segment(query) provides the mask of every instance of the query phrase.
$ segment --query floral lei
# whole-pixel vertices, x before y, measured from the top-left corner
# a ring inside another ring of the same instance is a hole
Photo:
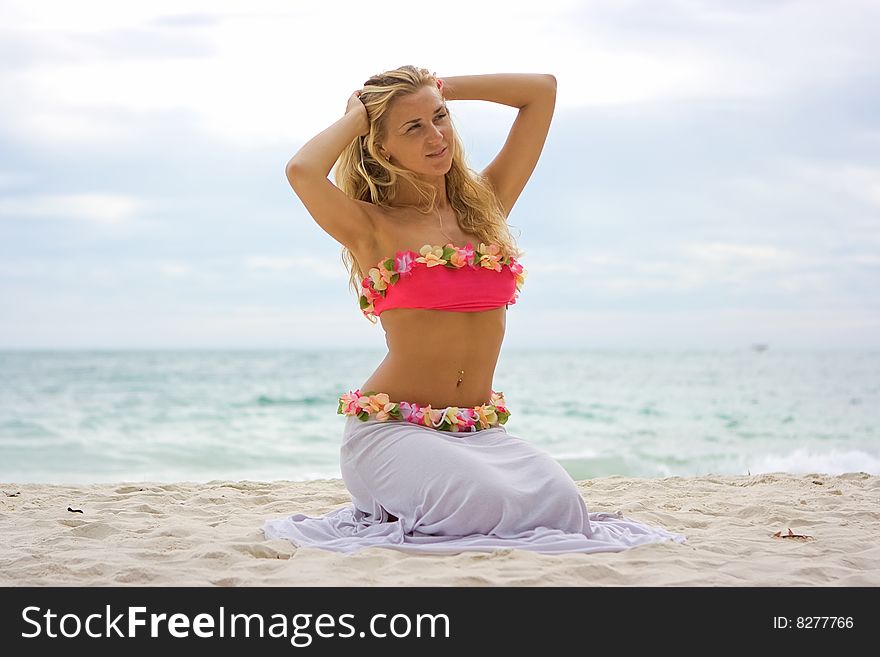
[[[475,250],[470,242],[466,247],[456,247],[451,242],[444,246],[423,245],[418,254],[410,250],[397,252],[396,256],[384,258],[368,271],[361,284],[362,292],[359,298],[360,307],[366,317],[374,316],[374,300],[385,297],[388,286],[395,284],[401,275],[408,275],[418,262],[428,267],[443,266],[457,269],[466,266],[473,268],[480,267],[500,272],[503,265],[507,265],[515,275],[516,289],[511,303],[515,303],[528,272],[518,263],[514,257],[502,254],[499,245],[481,243]]]
[[[510,414],[502,393],[492,391],[489,403],[469,408],[462,408],[451,406],[444,409],[433,409],[430,405],[422,406],[415,403],[403,402],[391,402],[388,394],[356,390],[340,396],[337,414],[358,417],[362,422],[371,419],[380,421],[399,420],[430,427],[443,431],[462,432],[474,432],[507,422]]]

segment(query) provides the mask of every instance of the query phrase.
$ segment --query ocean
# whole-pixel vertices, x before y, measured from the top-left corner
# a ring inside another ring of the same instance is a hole
[[[212,480],[293,481],[340,477],[339,450],[345,417],[336,413],[338,396],[359,386],[383,359],[385,351],[8,351],[0,352],[0,483],[208,482]],[[756,347],[725,351],[501,350],[493,389],[504,393],[511,415],[504,428],[553,455],[576,480],[612,475],[648,478],[716,474],[880,472],[880,351],[792,351]]]

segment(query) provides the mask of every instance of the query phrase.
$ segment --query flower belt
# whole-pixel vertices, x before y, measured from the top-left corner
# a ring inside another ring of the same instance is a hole
[[[363,392],[356,390],[340,396],[337,414],[357,417],[364,422],[370,419],[380,421],[397,420],[430,427],[441,431],[464,432],[474,432],[506,423],[510,415],[502,393],[492,391],[489,403],[468,408],[461,408],[452,406],[437,410],[428,405],[422,406],[418,404],[404,401],[392,402],[387,393]]]

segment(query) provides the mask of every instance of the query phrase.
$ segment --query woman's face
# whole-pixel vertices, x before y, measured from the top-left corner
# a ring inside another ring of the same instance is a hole
[[[415,93],[396,99],[388,113],[387,134],[381,149],[394,165],[413,171],[417,174],[432,175],[443,175],[448,171],[452,164],[453,129],[444,100],[438,89],[425,86]],[[430,154],[446,149],[440,155],[431,157]]]

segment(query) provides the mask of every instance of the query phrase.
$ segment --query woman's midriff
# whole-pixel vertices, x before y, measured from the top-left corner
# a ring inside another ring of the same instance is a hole
[[[487,403],[490,397],[494,372],[505,332],[506,306],[490,310],[475,312],[460,312],[402,308],[388,309],[379,316],[385,332],[388,354],[371,376],[359,387],[362,392],[386,393],[392,401],[407,401],[438,408],[451,406],[471,407]]]

